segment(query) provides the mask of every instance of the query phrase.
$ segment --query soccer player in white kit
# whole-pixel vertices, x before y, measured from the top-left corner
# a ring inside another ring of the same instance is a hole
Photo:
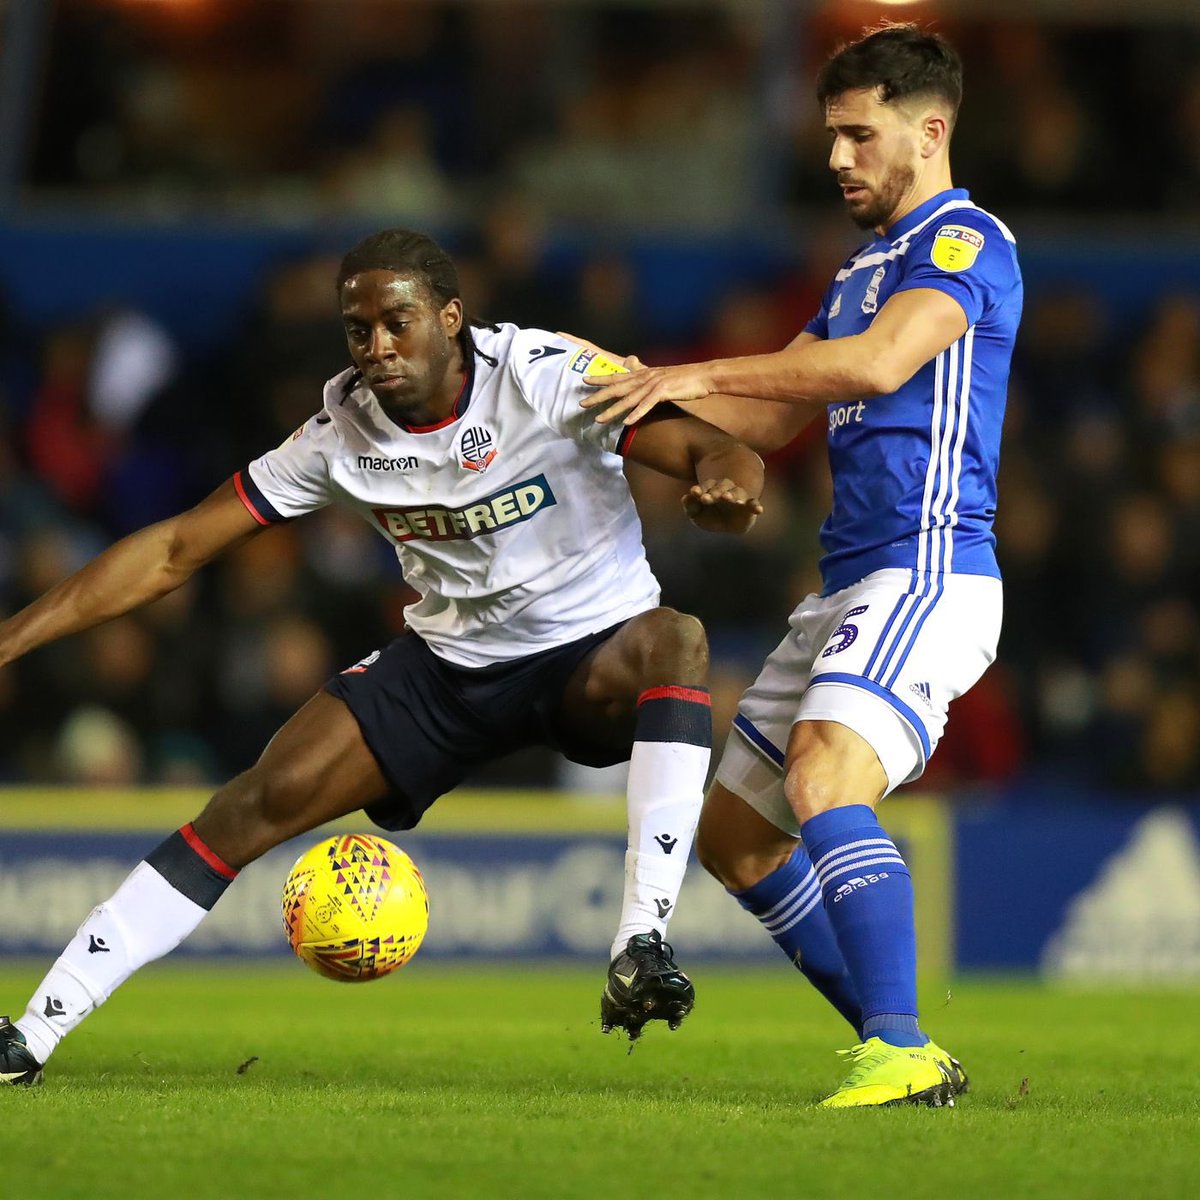
[[[336,677],[279,730],[255,765],[219,790],[198,817],[161,843],[81,926],[15,1023],[0,1017],[0,1083],[33,1084],[59,1041],[139,967],[169,952],[197,926],[242,867],[283,841],[361,808],[386,830],[414,827],[427,807],[474,769],[525,744],[550,744],[578,762],[601,765],[629,759],[629,835],[623,901],[601,1004],[602,1027],[638,1036],[649,1019],[677,1026],[695,1002],[693,988],[663,937],[680,888],[699,815],[711,746],[706,643],[699,621],[658,605],[659,589],[645,559],[638,520],[622,471],[621,455],[692,483],[683,505],[700,527],[742,533],[761,511],[762,460],[727,434],[677,410],[632,427],[598,427],[580,407],[586,379],[623,368],[555,334],[507,326],[475,326],[465,320],[454,263],[429,237],[391,229],[366,239],[345,257],[336,283],[352,366],[325,385],[322,408],[282,445],[259,458],[188,513],[134,533],[0,626],[0,663],[149,602],[178,586],[208,560],[270,526],[332,503],[348,506],[393,544],[407,580],[421,596],[406,612],[407,633]]]
[[[945,727],[949,703],[971,687],[995,657],[1001,617],[1001,587],[992,534],[1000,437],[1011,356],[1022,305],[1022,285],[1011,232],[950,182],[949,142],[962,93],[961,63],[948,42],[913,25],[886,25],[836,52],[820,73],[817,90],[832,140],[830,162],[852,220],[875,235],[838,270],[815,317],[788,347],[774,354],[636,371],[587,400],[604,421],[640,421],[661,402],[675,401],[763,449],[786,444],[813,415],[824,414],[834,488],[833,509],[822,530],[824,592],[801,603],[785,637],[743,699],[699,825],[697,855],[854,1027],[861,1040],[850,1052],[851,1071],[824,1105],[850,1107],[901,1103],[950,1104],[967,1086],[962,1066],[932,1042],[918,1024],[912,885],[906,864],[873,812],[884,795],[921,774]]]

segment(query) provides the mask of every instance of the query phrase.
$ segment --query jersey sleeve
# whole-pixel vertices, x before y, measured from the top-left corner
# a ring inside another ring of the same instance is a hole
[[[813,334],[824,340],[828,340],[828,311],[826,301],[823,299],[820,307],[815,315],[805,324],[803,332]]]
[[[551,428],[575,441],[622,455],[632,440],[637,426],[597,424],[593,411],[580,407],[581,400],[595,389],[584,381],[627,373],[622,365],[601,353],[580,346],[576,343],[545,331],[524,329],[514,337],[509,354],[509,366],[518,387],[528,403]]]
[[[330,482],[329,459],[339,437],[331,413],[323,411],[310,419],[277,448],[266,453],[234,475],[234,486],[246,507],[260,524],[267,525],[294,518],[327,505],[332,501]]]
[[[837,277],[830,283],[822,297],[821,303],[817,312],[804,326],[803,332],[813,334],[825,341],[829,339],[829,309],[832,302],[832,295],[838,282]]]
[[[904,273],[894,292],[929,287],[951,296],[963,309],[970,326],[974,325],[998,302],[1010,293],[1019,280],[1014,244],[1006,230],[986,214],[972,209],[951,210],[916,236],[904,260]]]

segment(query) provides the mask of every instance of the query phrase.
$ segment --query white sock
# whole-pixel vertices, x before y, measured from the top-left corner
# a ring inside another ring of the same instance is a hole
[[[664,936],[684,878],[700,812],[711,752],[711,722],[706,693],[696,689],[655,689],[644,694],[653,701],[639,706],[638,736],[649,732],[656,737],[677,732],[681,740],[635,740],[631,757],[628,785],[629,842],[625,860],[625,878],[621,916],[610,954],[615,958],[634,934],[656,931]],[[692,694],[682,700],[677,696],[656,698],[656,692],[686,692]],[[703,704],[691,699],[691,695],[703,696]]]
[[[190,826],[170,837],[149,856],[157,865],[147,861],[139,863],[110,899],[93,909],[34,993],[22,1017],[15,1023],[35,1057],[44,1064],[62,1039],[139,968],[171,951],[199,925],[234,873],[221,863],[222,872],[196,857],[198,842]],[[188,897],[160,873],[159,865],[205,904]]]

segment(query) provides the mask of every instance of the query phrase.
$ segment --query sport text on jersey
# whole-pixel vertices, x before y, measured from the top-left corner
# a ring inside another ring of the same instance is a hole
[[[862,424],[865,401],[859,401],[828,407],[828,427],[829,435],[833,436],[839,428],[852,423]]]
[[[399,543],[415,540],[443,541],[472,539],[530,520],[537,512],[558,504],[545,475],[538,475],[456,510],[439,507],[408,507],[397,509],[372,509],[381,527],[390,538]]]

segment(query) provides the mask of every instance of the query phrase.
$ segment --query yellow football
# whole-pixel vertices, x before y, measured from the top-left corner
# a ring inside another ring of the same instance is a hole
[[[407,853],[380,837],[355,834],[331,838],[312,847],[296,861],[287,878],[282,897],[282,915],[285,934],[296,955],[312,969],[334,980],[359,983],[378,978],[404,965],[415,954],[428,930],[429,901],[421,873]]]

